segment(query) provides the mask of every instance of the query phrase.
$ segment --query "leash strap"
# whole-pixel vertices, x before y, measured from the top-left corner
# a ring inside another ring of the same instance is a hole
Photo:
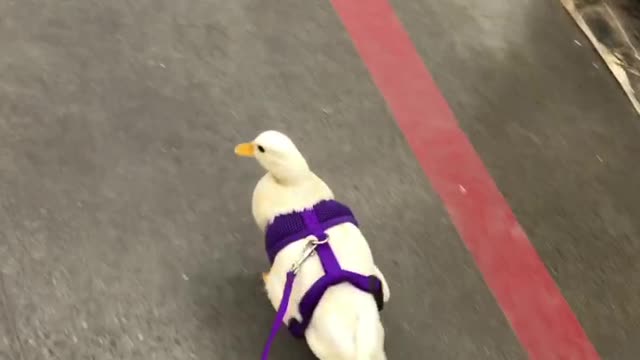
[[[273,322],[271,331],[266,344],[263,351],[262,355],[261,360],[267,360],[273,343],[277,335],[280,328],[283,324],[285,315],[287,311],[290,298],[292,292],[293,284],[296,274],[294,271],[289,271],[287,274],[282,298],[274,322]]]

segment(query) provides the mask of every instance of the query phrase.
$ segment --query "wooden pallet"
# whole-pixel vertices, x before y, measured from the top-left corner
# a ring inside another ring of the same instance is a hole
[[[640,113],[640,54],[638,50],[640,46],[640,0],[561,0],[563,5],[592,43],[624,90],[638,113]]]

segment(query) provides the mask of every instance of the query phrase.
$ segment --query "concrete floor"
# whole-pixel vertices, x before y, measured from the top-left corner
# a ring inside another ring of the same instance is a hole
[[[233,156],[233,145],[269,128],[285,130],[297,141],[316,172],[354,209],[393,290],[392,301],[384,312],[389,358],[396,359],[522,359],[526,357],[385,106],[329,2],[275,1],[66,0],[0,0],[0,331],[0,360],[73,359],[257,359],[273,315],[261,288],[259,273],[267,267],[261,237],[250,216],[250,197],[260,169]],[[391,1],[462,125],[603,358],[636,360],[640,354],[640,249],[640,202],[637,195],[640,123],[625,96],[557,1],[545,0]],[[312,359],[304,344],[282,333],[274,349],[273,359]]]

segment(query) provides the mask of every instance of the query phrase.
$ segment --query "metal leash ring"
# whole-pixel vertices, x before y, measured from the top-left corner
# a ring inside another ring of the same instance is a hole
[[[315,236],[311,236],[311,238],[310,242],[315,245],[319,245],[323,244],[328,243],[329,239],[329,236],[327,235],[324,236],[326,237],[322,240],[320,240]]]

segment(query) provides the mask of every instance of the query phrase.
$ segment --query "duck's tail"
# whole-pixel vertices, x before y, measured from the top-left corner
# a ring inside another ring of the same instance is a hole
[[[386,356],[384,350],[384,330],[380,322],[379,314],[376,312],[370,312],[362,312],[358,315],[355,339],[356,360],[386,360]]]

